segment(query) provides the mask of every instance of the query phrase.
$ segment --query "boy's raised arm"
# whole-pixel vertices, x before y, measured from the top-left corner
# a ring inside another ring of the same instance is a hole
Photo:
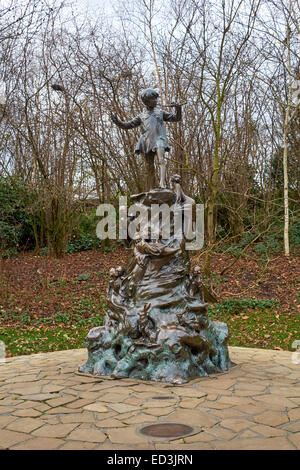
[[[121,121],[116,114],[112,113],[111,114],[111,118],[114,123],[119,127],[125,129],[129,129],[137,127],[141,124],[141,120],[139,116],[138,116],[127,122]]]
[[[180,104],[172,103],[171,102],[172,107],[176,108],[175,109],[175,112],[171,113],[166,111],[163,111],[163,120],[169,122],[176,122],[181,120],[182,118],[182,107]]]

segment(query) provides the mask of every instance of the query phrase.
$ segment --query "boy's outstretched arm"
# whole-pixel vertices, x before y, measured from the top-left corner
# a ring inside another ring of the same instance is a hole
[[[169,122],[176,122],[181,120],[182,118],[182,106],[178,104],[174,103],[171,103],[172,107],[176,108],[175,109],[175,112],[171,113],[166,111],[163,111],[163,120]]]
[[[111,113],[111,118],[114,123],[119,127],[125,129],[129,129],[137,127],[140,125],[141,125],[141,120],[139,116],[134,118],[130,121],[127,122],[121,121],[115,113]]]

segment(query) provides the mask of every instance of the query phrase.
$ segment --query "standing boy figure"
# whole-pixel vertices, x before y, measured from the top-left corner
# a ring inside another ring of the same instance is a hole
[[[165,152],[170,150],[165,129],[164,121],[171,122],[181,121],[182,114],[181,105],[172,102],[170,106],[175,107],[175,113],[170,113],[158,108],[157,103],[159,96],[158,92],[154,89],[148,88],[141,92],[141,99],[147,108],[142,113],[130,121],[124,122],[119,119],[116,114],[111,114],[112,121],[121,128],[125,129],[129,129],[137,127],[141,125],[143,132],[139,140],[135,149],[135,153],[144,155],[150,166],[153,161],[155,155],[157,155],[160,169],[160,179],[159,188],[166,188],[166,171]],[[154,174],[149,167],[151,180],[150,187],[152,189]]]

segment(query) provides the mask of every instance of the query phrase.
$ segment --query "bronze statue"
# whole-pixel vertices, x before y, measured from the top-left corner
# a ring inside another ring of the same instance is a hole
[[[171,113],[158,108],[157,103],[159,96],[158,92],[154,89],[148,88],[141,92],[141,99],[147,108],[139,115],[128,122],[121,121],[116,114],[112,113],[111,118],[114,123],[121,128],[126,129],[130,129],[142,125],[142,134],[135,149],[135,153],[144,155],[147,160],[152,160],[155,154],[158,158],[160,170],[160,179],[159,188],[166,188],[166,171],[165,152],[170,151],[170,149],[166,133],[164,122],[173,122],[180,121],[182,116],[181,104],[172,103],[168,106],[175,107],[175,113]],[[153,187],[153,179],[152,177],[150,186]]]
[[[94,328],[88,333],[85,344],[88,348],[88,361],[79,368],[80,372],[115,378],[129,377],[133,379],[158,381],[180,384],[196,378],[227,370],[232,366],[227,349],[228,328],[225,323],[211,320],[208,315],[208,307],[205,301],[205,292],[201,276],[201,270],[198,265],[190,273],[190,263],[185,241],[193,226],[193,214],[195,214],[195,201],[183,192],[179,175],[172,175],[173,190],[165,188],[166,165],[165,160],[165,152],[170,150],[163,121],[179,121],[181,117],[181,105],[172,103],[176,110],[173,114],[157,108],[158,92],[152,89],[142,91],[141,98],[147,109],[129,122],[120,121],[116,115],[112,113],[112,120],[120,127],[126,129],[142,126],[143,130],[135,151],[144,155],[150,167],[150,160],[154,166],[154,158],[156,154],[160,167],[160,188],[153,188],[149,191],[130,196],[140,209],[142,205],[151,220],[151,230],[142,231],[142,236],[129,234],[127,240],[130,252],[129,262],[126,268],[122,266],[110,270],[107,300],[107,311],[103,327]],[[162,213],[162,217],[152,217],[152,207],[158,204],[168,205],[168,217]],[[133,222],[135,216],[128,216],[127,223]],[[187,224],[185,220],[186,213],[190,213]],[[163,230],[168,226],[169,230]]]

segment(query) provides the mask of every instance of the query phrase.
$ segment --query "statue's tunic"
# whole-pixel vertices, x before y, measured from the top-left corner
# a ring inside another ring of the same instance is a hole
[[[175,122],[181,120],[181,108],[177,107],[175,113],[170,113],[158,108],[154,108],[150,110],[144,110],[141,114],[130,121],[126,122],[122,122],[118,125],[125,129],[129,129],[140,126],[142,127],[142,134],[135,149],[135,153],[146,155],[156,152],[158,148],[162,148],[166,151],[170,150],[165,128],[164,121],[171,122]]]

